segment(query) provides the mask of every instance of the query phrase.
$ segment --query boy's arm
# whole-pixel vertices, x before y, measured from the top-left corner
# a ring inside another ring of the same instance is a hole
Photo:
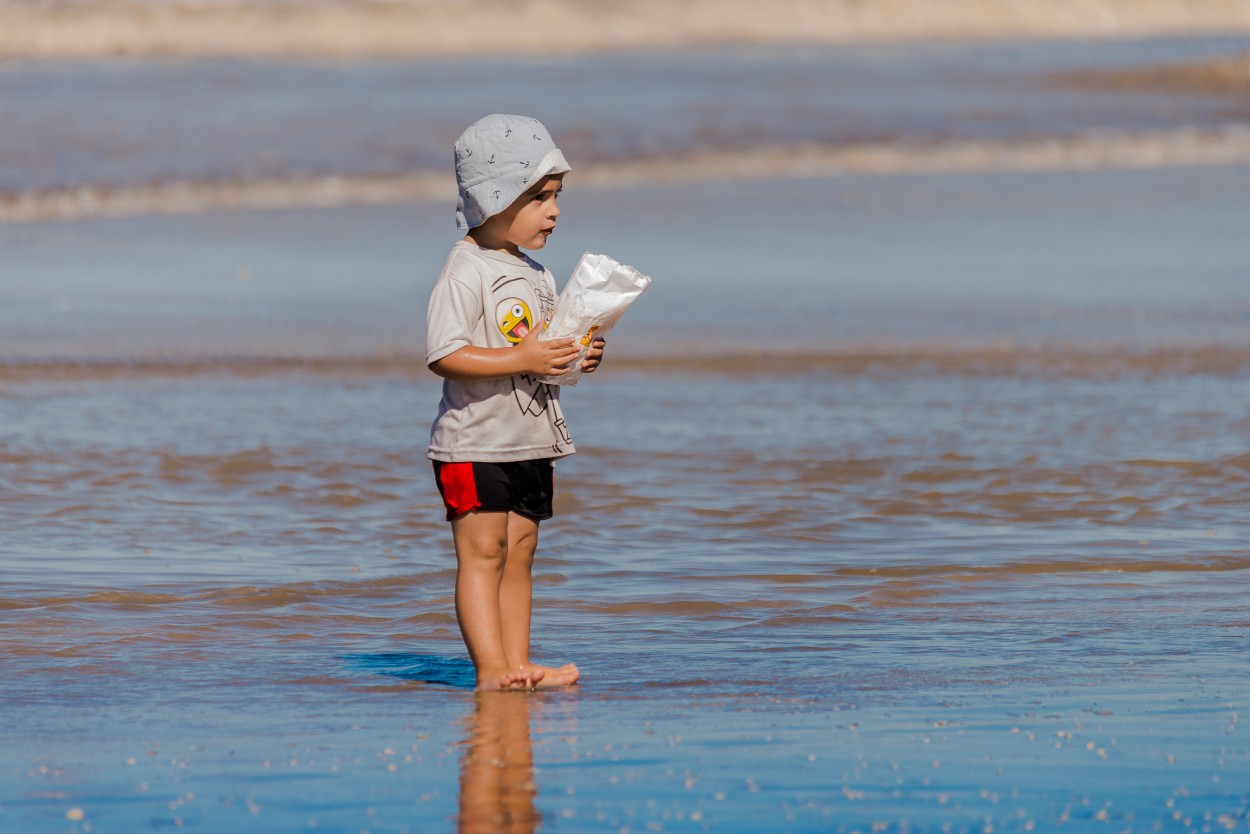
[[[561,375],[567,373],[580,352],[573,338],[544,341],[538,338],[542,328],[534,328],[515,346],[500,348],[487,348],[470,345],[459,348],[452,353],[433,362],[429,366],[434,373],[448,379],[467,381],[503,378],[519,374],[548,375]]]

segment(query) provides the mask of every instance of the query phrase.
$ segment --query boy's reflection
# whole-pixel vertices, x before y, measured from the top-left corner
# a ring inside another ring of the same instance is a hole
[[[457,830],[459,834],[494,834],[501,831],[510,834],[532,834],[540,825],[541,817],[534,804],[537,789],[534,781],[533,758],[530,731],[530,714],[533,698],[526,693],[508,692],[482,692],[476,694],[476,710],[467,718],[468,730],[461,766],[460,803]]]

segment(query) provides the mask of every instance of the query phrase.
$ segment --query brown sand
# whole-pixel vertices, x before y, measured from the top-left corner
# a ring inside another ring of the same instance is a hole
[[[93,57],[119,55],[390,56],[446,56],[479,54],[484,48],[495,54],[575,53],[608,50],[659,49],[706,45],[790,42],[830,43],[940,38],[1117,37],[1250,31],[1250,0],[1045,0],[774,0],[766,6],[743,0],[479,0],[473,3],[404,2],[338,6],[323,0],[282,7],[148,5],[126,0],[109,0],[81,8],[50,4],[0,9],[0,58]],[[483,42],[485,24],[508,35]]]
[[[1120,71],[1065,73],[1055,77],[1060,83],[1083,87],[1098,87],[1130,91],[1138,90],[1143,91],[1170,90],[1200,93],[1250,93],[1250,54],[1243,54],[1203,63],[1156,67],[1145,69]]]

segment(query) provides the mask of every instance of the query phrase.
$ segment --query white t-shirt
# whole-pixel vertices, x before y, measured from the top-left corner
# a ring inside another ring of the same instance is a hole
[[[504,348],[516,345],[529,330],[549,320],[557,297],[555,279],[543,266],[525,256],[519,258],[461,240],[454,245],[430,297],[427,320],[427,365],[466,346]],[[543,383],[526,374],[499,379],[475,381],[444,380],[439,412],[432,426],[428,458],[448,462],[500,462],[562,457],[575,451],[559,405],[559,387]]]

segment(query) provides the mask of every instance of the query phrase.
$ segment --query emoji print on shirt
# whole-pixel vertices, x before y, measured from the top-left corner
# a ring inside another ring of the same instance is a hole
[[[495,320],[501,332],[509,343],[517,344],[534,328],[534,321],[529,306],[522,299],[513,297],[502,300],[497,304]]]

